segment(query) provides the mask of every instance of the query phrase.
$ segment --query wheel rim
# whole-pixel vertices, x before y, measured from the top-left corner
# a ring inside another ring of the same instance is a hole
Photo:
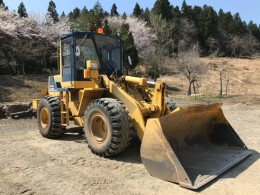
[[[108,130],[108,124],[106,118],[100,114],[98,113],[96,113],[92,115],[90,122],[90,129],[91,135],[94,140],[99,143],[103,143],[105,140],[107,136]]]
[[[47,128],[49,125],[49,112],[47,108],[45,107],[41,109],[40,117],[41,121],[41,125],[43,128]]]

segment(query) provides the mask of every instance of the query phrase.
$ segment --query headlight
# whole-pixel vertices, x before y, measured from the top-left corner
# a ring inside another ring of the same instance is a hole
[[[98,69],[98,63],[96,62],[92,62],[91,64],[91,68],[94,69]]]

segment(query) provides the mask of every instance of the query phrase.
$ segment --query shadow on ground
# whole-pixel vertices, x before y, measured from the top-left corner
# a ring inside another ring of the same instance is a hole
[[[133,137],[130,144],[127,149],[123,152],[115,156],[111,157],[110,158],[110,159],[118,161],[126,162],[131,163],[142,164],[140,153],[141,142],[140,141],[137,135],[134,133]]]
[[[134,133],[130,144],[126,150],[119,154],[111,157],[109,157],[109,159],[119,161],[133,163],[141,164],[142,163],[140,155],[140,149],[141,143],[137,135]],[[59,139],[59,140],[64,141],[74,141],[74,142],[87,144],[85,140],[83,129],[82,127],[73,127],[68,129],[67,129],[66,133],[60,138]]]
[[[63,136],[59,138],[59,140],[66,141],[73,141],[78,143],[82,143],[86,141],[85,140],[83,129],[82,127],[70,127],[72,128],[68,128]]]

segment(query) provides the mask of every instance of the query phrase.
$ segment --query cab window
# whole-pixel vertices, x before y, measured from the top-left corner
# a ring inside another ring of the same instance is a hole
[[[63,61],[62,65],[65,66],[71,66],[71,52],[70,39],[66,40],[63,42],[63,48],[62,55]]]
[[[96,50],[94,46],[93,41],[92,39],[77,39],[76,42],[76,53],[75,57],[76,67],[80,69],[85,69],[86,67],[86,61],[89,60],[93,60],[98,61],[98,58]]]

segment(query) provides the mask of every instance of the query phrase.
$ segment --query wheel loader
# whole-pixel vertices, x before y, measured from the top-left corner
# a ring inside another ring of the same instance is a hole
[[[33,109],[37,111],[37,121],[39,130],[42,136],[48,138],[57,138],[63,135],[70,123],[83,127],[87,144],[93,153],[102,157],[108,157],[120,153],[128,147],[132,137],[134,130],[141,141],[141,159],[146,169],[153,176],[168,181],[176,183],[185,188],[196,189],[207,183],[245,158],[251,153],[226,119],[219,104],[199,105],[192,106],[176,107],[174,103],[166,97],[166,85],[162,82],[157,82],[153,88],[149,87],[147,78],[141,78],[123,75],[123,42],[119,36],[105,35],[100,29],[99,32],[74,32],[60,36],[58,51],[58,66],[61,74],[48,77],[48,88],[42,90],[42,98],[33,100]]]

